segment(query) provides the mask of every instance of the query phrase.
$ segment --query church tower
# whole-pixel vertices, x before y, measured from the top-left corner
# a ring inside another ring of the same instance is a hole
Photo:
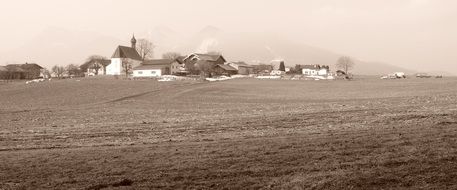
[[[131,48],[135,49],[136,51],[136,42],[137,42],[135,38],[134,33],[133,36],[131,40]]]

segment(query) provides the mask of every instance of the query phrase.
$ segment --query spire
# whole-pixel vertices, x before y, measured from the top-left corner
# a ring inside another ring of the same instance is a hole
[[[134,33],[133,36],[131,40],[131,47],[135,49],[136,49],[136,44],[137,40],[135,38]]]

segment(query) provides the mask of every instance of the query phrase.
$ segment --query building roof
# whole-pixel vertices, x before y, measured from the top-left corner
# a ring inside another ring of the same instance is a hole
[[[29,63],[25,62],[27,63],[21,65],[21,68],[26,70],[33,69],[42,69],[44,68],[39,65],[35,63]]]
[[[162,69],[168,66],[169,65],[158,65],[151,64],[147,65],[141,65],[137,67],[133,68],[133,70],[149,70]]]
[[[91,66],[92,66],[92,64],[96,63],[100,63],[101,65],[105,67],[109,65],[110,63],[111,65],[111,60],[107,59],[93,59],[91,60],[86,62],[79,66],[84,70],[85,70]]]
[[[193,57],[191,58],[195,57],[199,59],[200,60],[208,61],[213,62],[214,62],[220,59],[221,57],[223,61],[226,62],[225,58],[221,55],[205,54],[195,53],[193,54],[192,54],[183,59],[183,61],[185,61],[190,58]]]
[[[304,69],[309,69],[318,70],[321,68],[317,65],[302,65],[301,68]]]
[[[13,72],[25,72],[25,70],[21,68],[21,64],[9,64],[11,65],[6,65],[5,67],[8,71]]]
[[[216,65],[227,71],[237,71],[237,69],[229,65],[220,64]]]
[[[118,47],[115,51],[112,56],[112,58],[128,58],[136,60],[142,60],[141,56],[138,53],[134,48],[123,46],[118,46]]]
[[[152,60],[147,60],[141,63],[143,65],[167,65],[171,64],[176,61],[180,62],[178,60],[164,59],[154,59]]]
[[[3,71],[8,71],[8,69],[4,66],[0,66],[0,72]]]
[[[184,63],[184,58],[185,60],[186,56],[178,56],[176,59],[176,61],[179,61],[177,62],[181,64]]]

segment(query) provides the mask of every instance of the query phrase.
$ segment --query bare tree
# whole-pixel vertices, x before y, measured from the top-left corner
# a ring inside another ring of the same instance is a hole
[[[167,59],[174,60],[181,56],[181,54],[177,52],[167,52],[168,53],[164,53],[162,56],[163,59]]]
[[[155,47],[153,43],[146,39],[140,39],[136,42],[138,42],[137,46],[137,50],[140,55],[142,59],[142,60],[151,59],[153,58],[153,55],[154,51],[153,51]]]
[[[65,73],[65,68],[62,66],[58,66],[56,65],[52,67],[52,73],[54,73],[58,78],[62,78],[64,73]]]
[[[42,73],[44,78],[46,79],[51,78],[51,72],[46,68],[45,67]]]
[[[68,64],[70,65],[67,65],[65,69],[68,75],[73,77],[77,76],[81,76],[81,71],[79,67],[77,65],[73,64]]]
[[[85,63],[80,67],[82,69],[80,70],[86,71],[88,68],[96,70],[95,71],[95,75],[98,75],[100,69],[103,68],[102,62],[107,59],[106,57],[99,55],[92,55],[87,58]]]
[[[347,74],[349,73],[347,72],[353,68],[355,64],[351,58],[347,56],[343,56],[341,57],[337,60],[336,67],[339,69],[345,70],[343,71]]]
[[[122,61],[122,66],[124,73],[125,71],[125,75],[127,78],[130,74],[132,70],[132,64],[129,60],[125,59],[123,60]]]

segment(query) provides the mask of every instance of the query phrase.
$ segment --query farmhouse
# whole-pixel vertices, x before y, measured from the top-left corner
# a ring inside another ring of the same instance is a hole
[[[302,68],[302,74],[308,76],[327,76],[329,73],[329,66],[322,65],[303,65]]]
[[[149,60],[142,62],[140,66],[133,68],[133,76],[136,77],[158,77],[164,75],[181,75],[186,72],[183,62],[178,58],[174,60],[166,59],[159,59]]]
[[[8,69],[6,67],[2,66],[0,66],[0,79],[8,79]]]
[[[94,59],[87,62],[80,66],[81,70],[83,70],[86,76],[105,75],[106,75],[107,71],[107,67],[110,63],[111,65],[111,60],[103,59]]]
[[[133,36],[131,40],[131,47],[122,46],[118,46],[113,54],[111,58],[111,62],[106,68],[106,74],[109,75],[124,75],[125,73],[125,68],[131,69],[136,67],[139,66],[142,60],[141,56],[139,54],[136,49],[136,40],[134,36]]]
[[[238,73],[238,70],[235,68],[229,65],[221,64],[217,65],[216,65],[215,69],[213,70],[215,70],[215,74],[218,75],[222,75],[229,76],[234,75]]]
[[[201,70],[197,69],[200,68],[205,67],[205,69],[211,70],[215,69],[217,65],[224,65],[226,62],[225,58],[221,55],[206,54],[194,53],[189,55],[183,59],[183,63],[185,64],[185,68],[192,74],[200,74]]]
[[[246,75],[253,74],[254,72],[254,67],[251,65],[246,64],[248,63],[242,62],[231,62],[227,64],[234,68],[238,71],[238,74],[242,75]]]
[[[275,70],[274,70],[270,72],[270,75],[274,76],[278,76],[286,74],[285,73],[285,71]]]
[[[24,64],[11,64],[7,65],[4,67],[2,67],[1,78],[10,79],[36,79],[42,77],[44,77],[43,72],[44,72],[44,68],[39,65],[35,63],[26,63]]]
[[[219,64],[225,64],[226,60],[225,59],[222,55],[202,54],[197,53],[193,53],[184,58],[183,60],[184,64],[185,62],[186,68],[190,68],[194,67],[195,64],[200,61],[201,62],[206,62],[212,65],[213,66],[215,66]]]
[[[261,64],[257,65],[252,65],[253,67],[253,72],[256,74],[269,74],[272,70],[273,72],[273,65]]]
[[[194,53],[193,53],[184,58],[183,61],[185,63],[192,63],[193,61],[194,65],[197,61],[206,61],[211,63],[215,65],[222,64],[223,64],[226,62],[225,58],[221,55],[206,54]]]

